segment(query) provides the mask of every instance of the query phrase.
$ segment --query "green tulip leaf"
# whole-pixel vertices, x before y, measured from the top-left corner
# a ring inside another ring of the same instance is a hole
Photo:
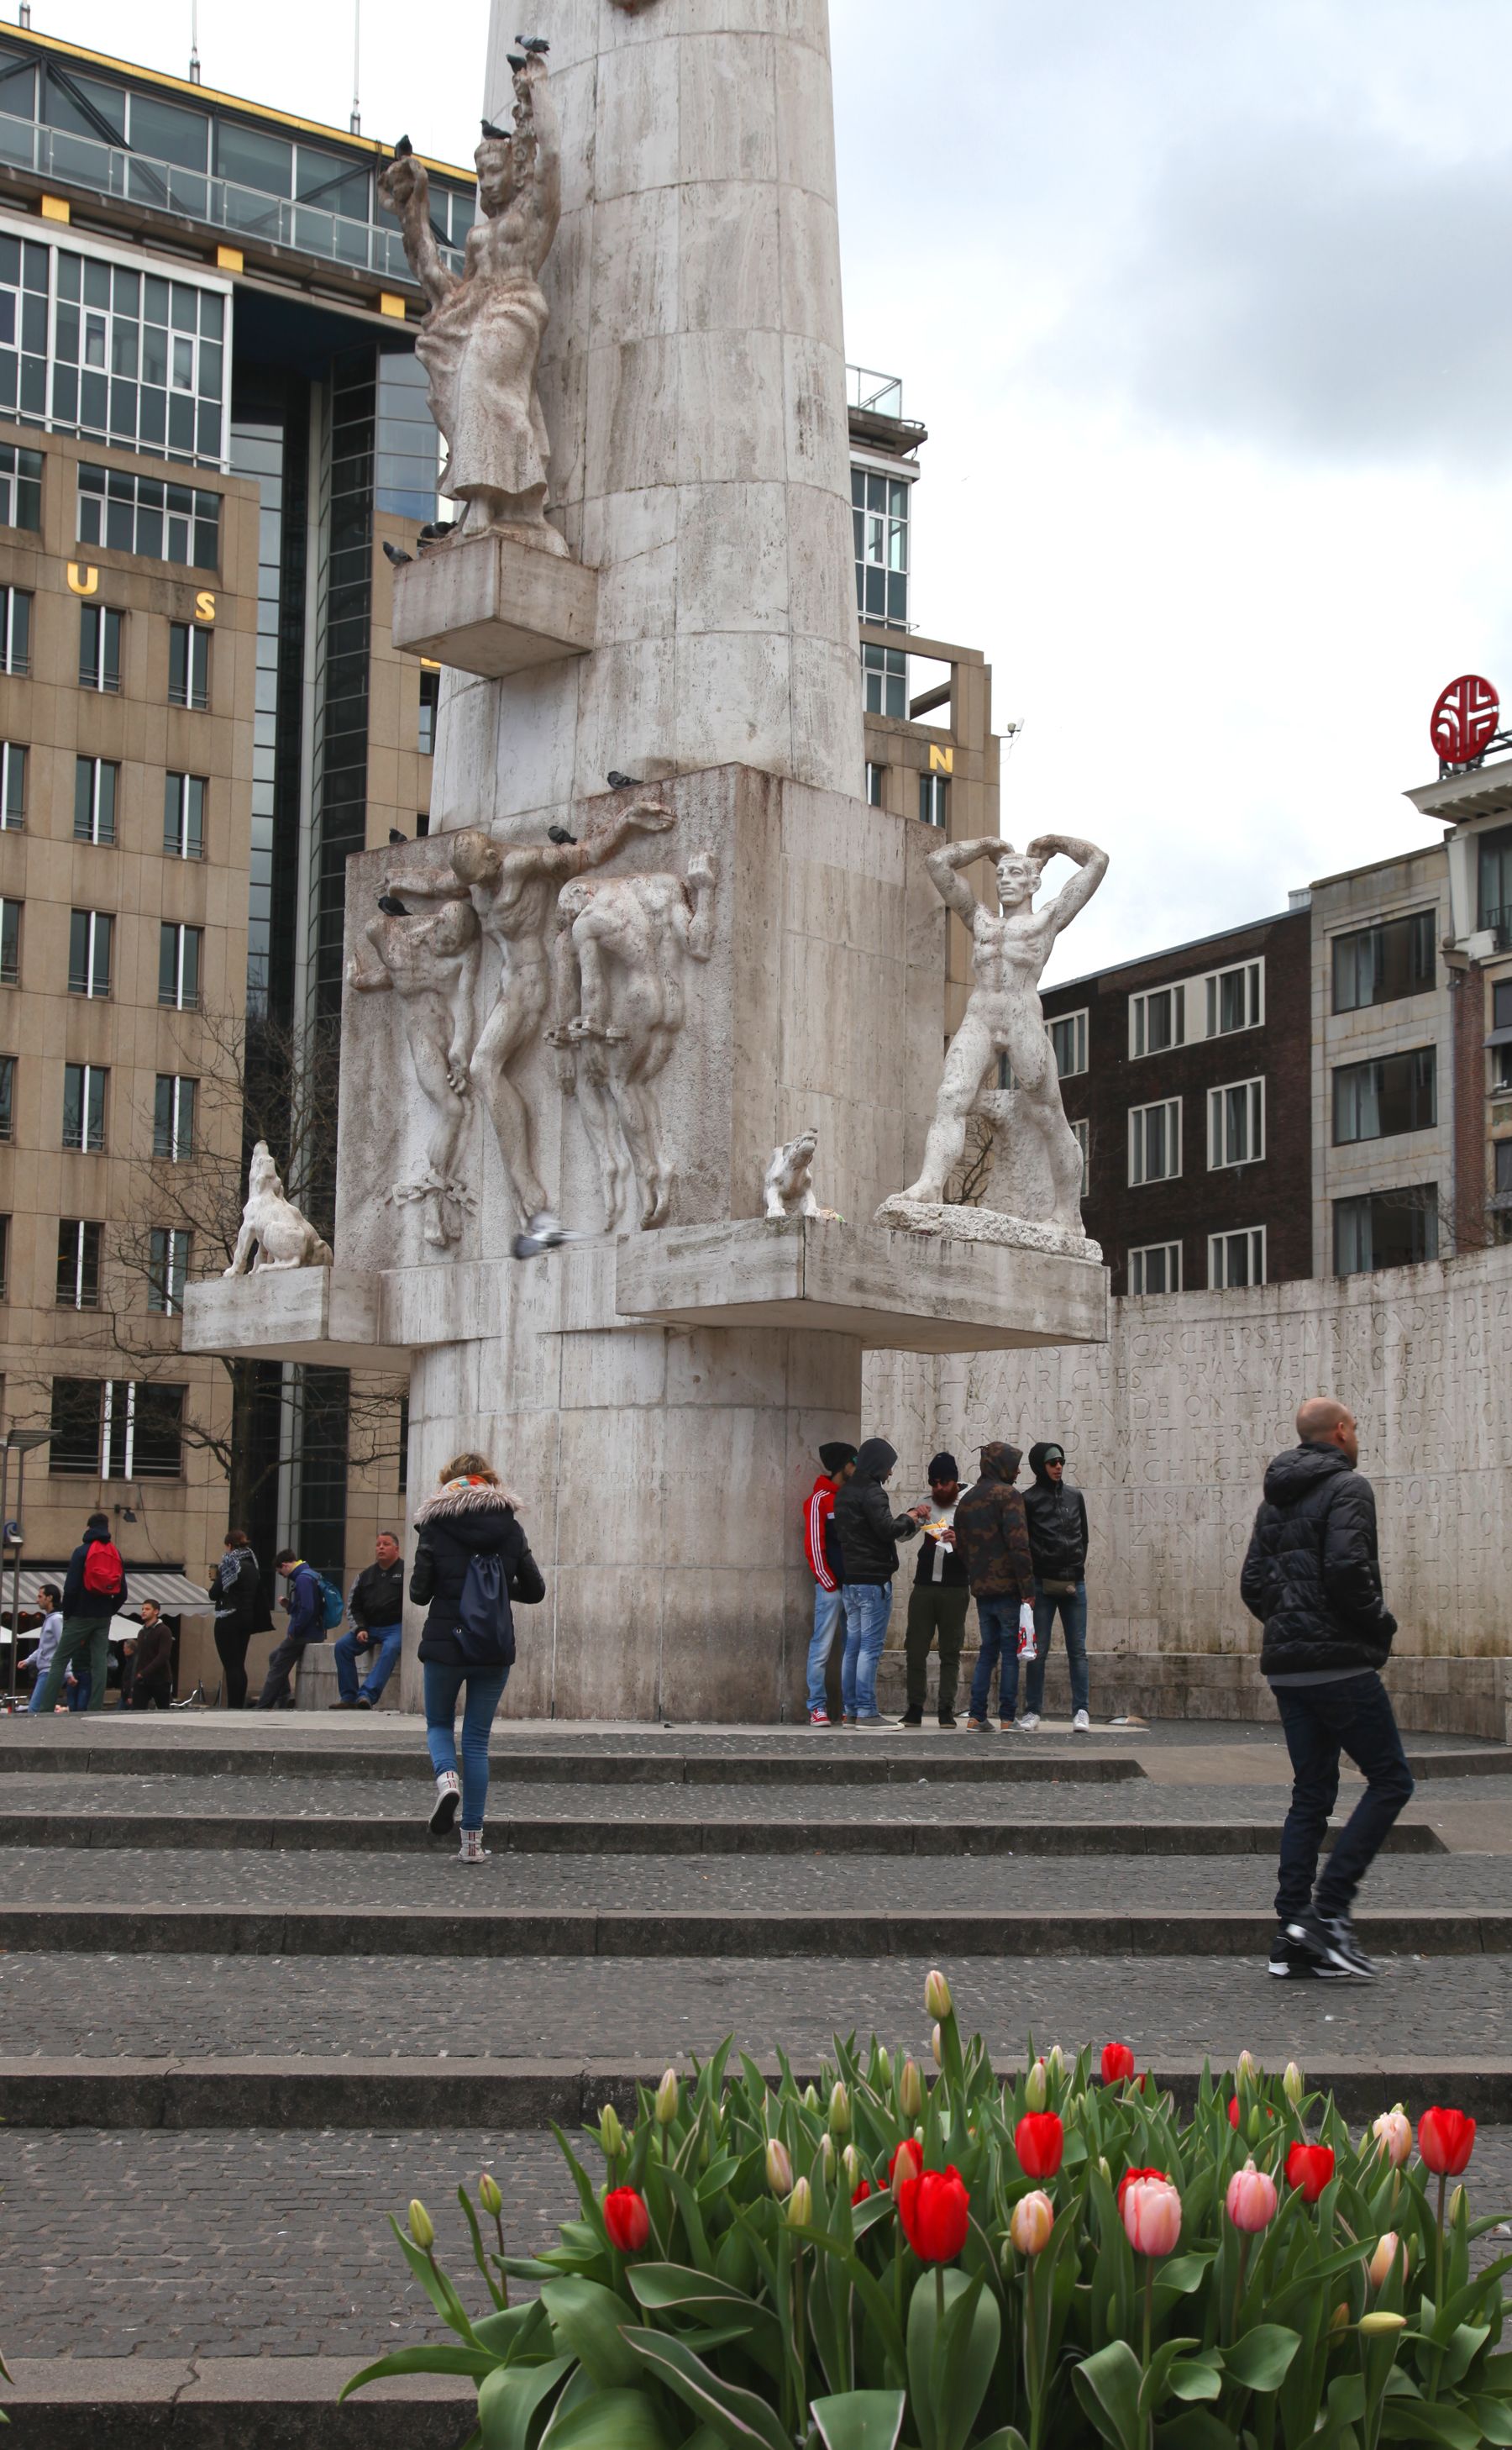
[[[1170,2388],[1175,2397],[1185,2401],[1200,2401],[1216,2400],[1221,2395],[1222,2376],[1215,2363],[1200,2359],[1178,2359],[1172,2365],[1168,2379]]]
[[[1454,2331],[1444,2355],[1440,2380],[1441,2383],[1452,2386],[1463,2381],[1474,2358],[1490,2335],[1489,2324],[1471,2325],[1461,2324]]]
[[[1468,2402],[1469,2411],[1485,2440],[1498,2445],[1512,2445],[1512,2407],[1506,2401],[1480,2395]]]
[[[375,2380],[413,2373],[456,2374],[480,2381],[495,2369],[494,2359],[468,2349],[436,2345],[394,2349],[346,2381],[339,2395],[339,2401]]]
[[[535,2366],[497,2366],[479,2386],[478,2401],[479,2434],[484,2450],[528,2450],[532,2431],[542,2407],[572,2369],[574,2360],[563,2356]]]
[[[1273,2324],[1256,2325],[1224,2352],[1224,2364],[1229,2376],[1246,2389],[1269,2393],[1279,2389],[1301,2343],[1297,2332]]]
[[[483,2318],[474,2325],[475,2336],[480,2344],[500,2360],[511,2362],[535,2349],[548,2354],[551,2343],[550,2325],[539,2298]]]
[[[1028,2444],[1023,2434],[1012,2426],[1003,2426],[988,2437],[978,2446],[978,2450],[1028,2450]]]
[[[593,2383],[602,2388],[632,2388],[640,2379],[639,2368],[625,2343],[625,2325],[631,2317],[622,2299],[600,2284],[580,2278],[561,2278],[547,2285],[540,2293],[557,2350],[576,2358]]]
[[[810,2413],[825,2450],[895,2450],[901,2431],[906,2401],[902,2391],[855,2390],[811,2401]]]
[[[1127,2342],[1118,2338],[1073,2368],[1073,2383],[1079,2401],[1095,2426],[1118,2450],[1138,2450],[1142,2429],[1138,2410],[1141,2370],[1138,2359]]]
[[[597,2392],[583,2403],[552,2420],[542,2439],[541,2450],[670,2450],[670,2444],[649,2400],[639,2390],[610,2389]]]
[[[910,2393],[916,2417],[928,2423],[935,2450],[959,2450],[967,2440],[990,2382],[1000,2341],[1001,2320],[998,2304],[980,2280],[957,2269],[946,2269],[938,2287],[935,2272],[926,2272],[915,2285],[907,2316],[907,2364]]]
[[[1170,2421],[1156,2426],[1154,2437],[1155,2450],[1234,2450],[1235,2436],[1232,2430],[1206,2408],[1192,2406]]]
[[[1191,2293],[1201,2285],[1212,2265],[1212,2258],[1210,2254],[1189,2253],[1172,2257],[1156,2270],[1154,2286],[1169,2288],[1179,2294]]]
[[[766,2401],[720,2379],[685,2343],[669,2334],[643,2329],[625,2331],[625,2343],[639,2361],[734,2450],[748,2450],[748,2444],[762,2444],[765,2450],[792,2450],[788,2438]]]
[[[1443,2403],[1425,2401],[1405,2402],[1387,2401],[1382,2413],[1382,2439],[1440,2444],[1444,2450],[1480,2450],[1481,2429],[1470,2414]]]

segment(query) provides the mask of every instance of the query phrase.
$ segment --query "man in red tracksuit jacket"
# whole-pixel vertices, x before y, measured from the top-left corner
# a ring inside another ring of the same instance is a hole
[[[815,1579],[814,1622],[806,1669],[808,1720],[810,1726],[828,1727],[831,1723],[826,1705],[825,1668],[843,1611],[843,1564],[833,1518],[836,1491],[853,1474],[858,1449],[848,1443],[836,1441],[824,1444],[818,1452],[823,1468],[804,1505],[804,1538],[807,1562]]]

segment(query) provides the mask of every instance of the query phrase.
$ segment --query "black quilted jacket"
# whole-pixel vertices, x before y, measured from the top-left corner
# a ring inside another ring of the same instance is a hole
[[[1371,1487],[1334,1446],[1305,1445],[1278,1455],[1270,1466],[1241,1579],[1241,1596],[1248,1610],[1264,1624],[1260,1671],[1266,1676],[1381,1667],[1388,1655],[1397,1623],[1384,1604],[1378,1556],[1375,1506]]]

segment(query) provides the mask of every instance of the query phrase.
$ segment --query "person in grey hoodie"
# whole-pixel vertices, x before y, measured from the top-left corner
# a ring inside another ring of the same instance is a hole
[[[899,1564],[897,1543],[913,1539],[933,1509],[925,1503],[894,1516],[883,1488],[897,1463],[897,1452],[884,1438],[870,1438],[861,1444],[852,1476],[836,1493],[834,1520],[843,1564],[843,1596],[845,1619],[845,1640],[842,1672],[843,1725],[877,1727],[893,1724],[876,1709],[876,1677],[891,1610],[893,1578]]]

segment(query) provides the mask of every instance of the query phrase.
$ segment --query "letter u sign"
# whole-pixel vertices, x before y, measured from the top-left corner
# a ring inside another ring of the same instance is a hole
[[[91,596],[97,593],[99,584],[99,574],[97,568],[70,561],[67,566],[67,578],[69,589],[79,596]]]

